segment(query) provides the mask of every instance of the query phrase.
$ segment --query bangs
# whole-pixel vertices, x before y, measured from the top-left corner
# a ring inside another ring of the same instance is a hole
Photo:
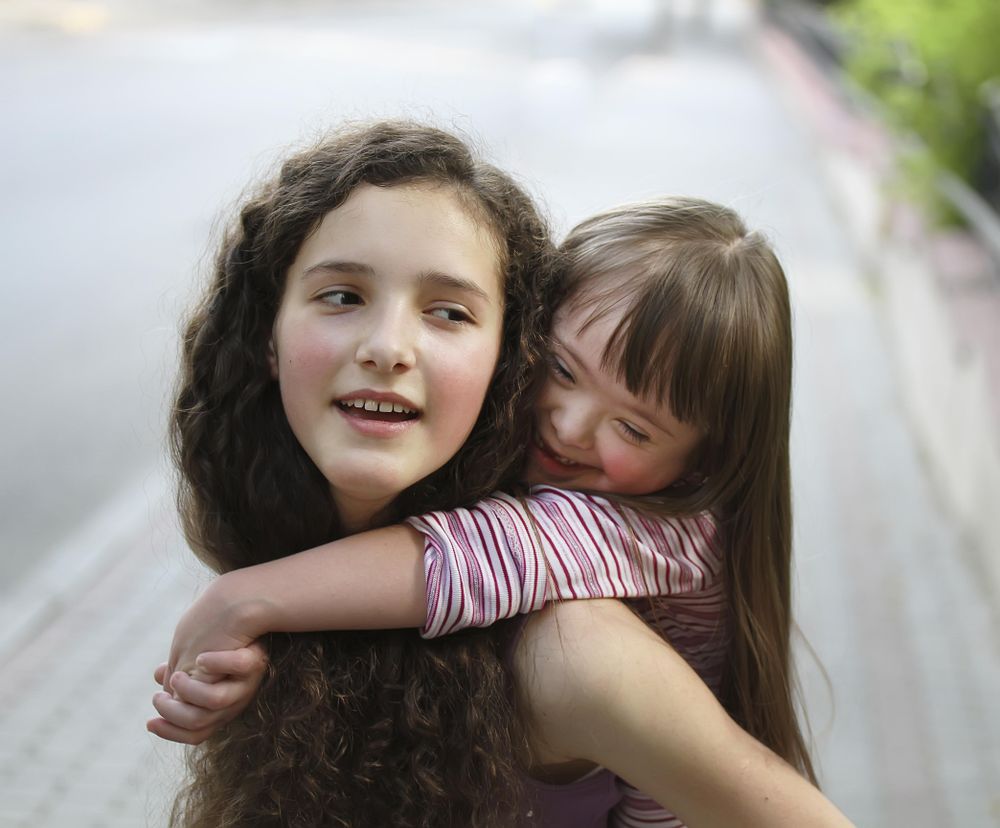
[[[719,412],[727,386],[733,380],[735,328],[739,326],[731,289],[733,282],[725,255],[706,256],[704,244],[691,245],[688,251],[683,243],[664,251],[660,261],[652,264],[647,257],[641,266],[588,279],[569,303],[586,314],[580,332],[614,312],[621,319],[602,352],[602,367],[624,384],[631,394],[656,406],[667,405],[675,418],[708,432],[716,426],[712,412]]]

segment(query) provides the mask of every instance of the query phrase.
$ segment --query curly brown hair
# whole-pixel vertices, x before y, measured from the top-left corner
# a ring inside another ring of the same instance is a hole
[[[458,453],[439,470],[398,497],[394,517],[469,503],[513,482],[530,435],[532,399],[543,363],[544,343],[559,267],[547,226],[532,201],[509,176],[475,157],[463,141],[439,129],[403,122],[382,122],[346,128],[286,160],[277,175],[249,198],[222,243],[209,289],[185,327],[179,385],[171,422],[171,447],[181,477],[178,502],[186,537],[198,556],[218,572],[263,562],[324,543],[343,534],[326,481],[293,436],[269,370],[266,350],[288,270],[306,236],[360,184],[389,187],[420,182],[449,187],[496,242],[505,298],[503,339],[494,378],[472,433]],[[425,642],[413,631],[273,635],[270,640],[271,669],[247,713],[190,754],[191,779],[174,804],[172,824],[190,826],[510,826],[519,798],[517,759],[525,745],[499,649],[503,631],[494,628]]]

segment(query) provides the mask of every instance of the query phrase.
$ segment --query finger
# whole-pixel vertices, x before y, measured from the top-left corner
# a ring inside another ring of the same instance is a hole
[[[168,693],[172,693],[171,678],[175,672],[174,666],[168,662],[164,667],[164,679],[162,685],[164,691]]]
[[[166,693],[157,693],[153,698],[153,706],[161,716],[171,724],[183,729],[192,731],[211,730],[225,721],[224,713],[189,704],[173,697]]]
[[[226,680],[214,683],[208,683],[190,677],[185,674],[176,674],[173,678],[173,687],[176,698],[188,704],[214,711],[222,711],[239,701],[248,701],[253,694],[255,688],[244,680]]]
[[[158,684],[163,685],[166,674],[167,665],[166,661],[157,666],[153,673],[154,681]]]
[[[161,718],[152,718],[146,721],[146,729],[151,733],[166,740],[183,744],[194,745],[200,744],[207,739],[211,732],[210,730],[200,731],[191,731],[180,728]]]
[[[218,674],[248,677],[263,673],[267,663],[266,654],[262,647],[251,647],[234,650],[202,653],[198,657],[196,663],[198,667],[212,674]]]

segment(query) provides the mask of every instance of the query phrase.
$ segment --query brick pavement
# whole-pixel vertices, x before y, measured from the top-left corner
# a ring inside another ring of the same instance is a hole
[[[0,821],[5,828],[54,828],[71,825],[81,828],[120,828],[165,824],[165,810],[180,773],[182,748],[158,740],[144,730],[144,720],[154,712],[149,702],[155,688],[150,671],[165,656],[175,620],[194,594],[199,575],[174,526],[169,498],[151,504],[151,516],[92,585],[70,600],[14,653],[0,673]]]

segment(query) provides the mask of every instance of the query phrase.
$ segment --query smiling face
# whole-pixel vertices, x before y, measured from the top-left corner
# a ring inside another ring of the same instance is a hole
[[[272,371],[279,384],[285,413],[296,438],[327,479],[346,530],[362,529],[402,491],[441,467],[457,452],[473,428],[492,377],[499,350],[503,312],[498,256],[493,239],[471,217],[453,191],[440,187],[409,185],[385,188],[362,184],[341,206],[327,214],[302,246],[289,270],[272,337]]]
[[[674,418],[668,406],[635,397],[618,377],[600,365],[605,346],[621,320],[621,313],[613,311],[589,324],[587,311],[576,308],[557,312],[554,323],[550,372],[536,406],[536,441],[531,450],[525,478],[529,483],[547,483],[567,488],[635,495],[651,494],[667,487],[685,474],[702,436],[699,430]]]

